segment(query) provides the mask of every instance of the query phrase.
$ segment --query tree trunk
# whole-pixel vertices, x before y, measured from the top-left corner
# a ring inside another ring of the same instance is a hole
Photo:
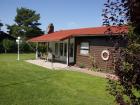
[[[7,53],[7,50],[5,48],[5,53]]]

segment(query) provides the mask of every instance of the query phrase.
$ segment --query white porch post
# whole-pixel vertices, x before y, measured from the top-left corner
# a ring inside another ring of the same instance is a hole
[[[67,66],[69,66],[69,49],[70,43],[70,39],[69,37],[67,44]]]
[[[36,44],[36,59],[38,59],[38,41]]]

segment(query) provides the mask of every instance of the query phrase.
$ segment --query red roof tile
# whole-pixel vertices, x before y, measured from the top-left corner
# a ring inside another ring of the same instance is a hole
[[[112,30],[110,32],[112,33],[111,35],[118,35],[122,35],[122,33],[127,33],[128,31],[128,27],[126,26],[121,27],[113,26],[109,27],[111,28],[107,27],[103,27],[87,28],[83,28],[77,29],[65,30],[57,31],[53,33],[43,35],[33,38],[27,41],[32,42],[43,42],[60,41],[71,37],[82,36],[101,36],[110,35],[108,29]]]

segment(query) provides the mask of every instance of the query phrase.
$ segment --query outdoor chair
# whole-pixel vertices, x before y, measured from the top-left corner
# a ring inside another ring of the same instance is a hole
[[[49,61],[53,62],[55,57],[52,53],[48,53],[47,60],[48,61]]]

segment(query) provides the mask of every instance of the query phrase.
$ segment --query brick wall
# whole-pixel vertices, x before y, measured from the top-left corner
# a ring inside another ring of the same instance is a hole
[[[117,53],[114,53],[114,47],[113,47],[115,43],[116,38],[113,39],[114,41],[110,41],[109,38],[110,37],[77,37],[75,41],[77,42],[75,42],[76,44],[76,65],[78,66],[82,64],[83,65],[88,68],[91,68],[92,66],[92,64],[90,56],[92,56],[94,59],[94,66],[101,69],[102,70],[111,70],[115,67],[114,66],[113,62],[115,58],[114,58]],[[89,42],[90,47],[89,54],[90,54],[89,56],[83,55],[80,54],[80,43],[83,42]],[[110,54],[110,56],[108,60],[106,61],[104,61],[101,57],[101,53],[103,50],[107,50],[105,49],[109,50]],[[121,44],[120,42],[120,46],[124,46],[124,45],[123,41]]]

